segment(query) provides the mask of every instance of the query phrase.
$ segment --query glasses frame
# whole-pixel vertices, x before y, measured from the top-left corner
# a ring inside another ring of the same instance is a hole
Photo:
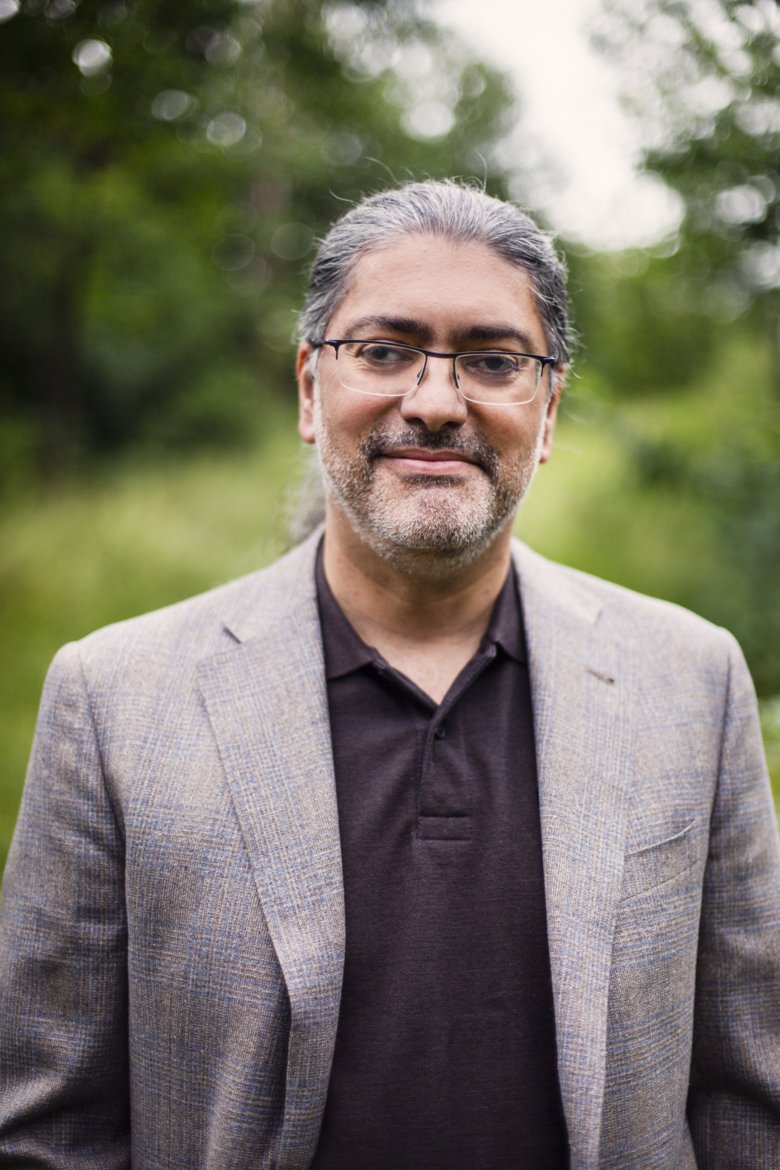
[[[309,343],[315,350],[328,346],[333,347],[337,361],[340,347],[347,344],[372,344],[394,346],[424,355],[423,367],[417,377],[415,387],[400,392],[384,393],[369,391],[357,391],[352,387],[346,387],[354,392],[374,397],[389,398],[403,398],[419,386],[425,377],[429,357],[452,360],[452,380],[458,392],[464,400],[478,405],[492,407],[521,406],[530,404],[535,398],[547,366],[555,366],[558,361],[557,357],[524,352],[494,349],[447,352],[432,351],[403,342],[382,338],[347,338],[345,339],[326,339]],[[465,356],[489,356],[500,355],[532,358],[540,363],[541,368],[532,397],[522,402],[490,402],[472,398],[461,389],[457,371],[457,358]]]

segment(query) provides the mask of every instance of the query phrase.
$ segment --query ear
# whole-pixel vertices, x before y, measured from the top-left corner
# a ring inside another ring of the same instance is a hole
[[[310,444],[315,443],[314,420],[314,380],[310,367],[310,359],[314,349],[308,342],[304,342],[299,347],[296,360],[296,375],[298,387],[298,432],[303,441]]]
[[[564,385],[564,367],[556,367],[550,371],[553,382],[553,391],[547,403],[544,424],[542,444],[539,460],[540,464],[545,463],[552,457],[553,441],[558,408]]]

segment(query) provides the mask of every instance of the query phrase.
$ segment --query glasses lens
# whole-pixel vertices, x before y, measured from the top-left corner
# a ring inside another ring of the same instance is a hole
[[[340,379],[345,388],[361,393],[382,396],[402,396],[414,389],[418,382],[425,360],[425,355],[410,347],[379,341],[349,341],[339,346],[338,367]]]
[[[522,404],[532,401],[538,388],[542,370],[542,363],[527,355],[499,351],[491,352],[460,353],[456,360],[456,370],[460,389],[464,397],[471,401],[486,404],[499,404],[503,403]]]

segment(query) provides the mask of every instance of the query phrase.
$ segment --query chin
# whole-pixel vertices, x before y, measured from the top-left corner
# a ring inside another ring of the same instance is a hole
[[[384,507],[373,507],[359,516],[350,508],[352,522],[363,538],[378,555],[398,568],[419,568],[425,563],[431,575],[446,575],[457,569],[465,567],[477,559],[512,519],[519,501],[513,501],[511,507],[498,509],[488,506],[488,501],[459,501],[435,499],[432,495],[422,500],[410,500]]]

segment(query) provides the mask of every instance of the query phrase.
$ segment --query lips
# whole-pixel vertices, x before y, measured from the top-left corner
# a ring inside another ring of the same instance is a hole
[[[475,466],[477,461],[459,450],[445,449],[431,450],[427,448],[411,447],[397,447],[381,452],[380,457],[395,463],[399,469],[412,473],[416,472],[431,475],[453,475],[462,474],[467,466]]]
[[[432,432],[409,429],[392,432],[378,429],[371,432],[360,445],[366,468],[375,467],[380,460],[385,460],[399,472],[443,478],[470,474],[468,467],[477,467],[492,480],[497,476],[498,460],[493,448],[478,434],[464,434],[450,430]]]
[[[471,463],[477,462],[474,458],[459,450],[447,449],[438,449],[432,450],[428,448],[410,447],[401,447],[388,450],[381,453],[388,458],[393,458],[419,460],[434,462],[448,462],[455,461]]]

